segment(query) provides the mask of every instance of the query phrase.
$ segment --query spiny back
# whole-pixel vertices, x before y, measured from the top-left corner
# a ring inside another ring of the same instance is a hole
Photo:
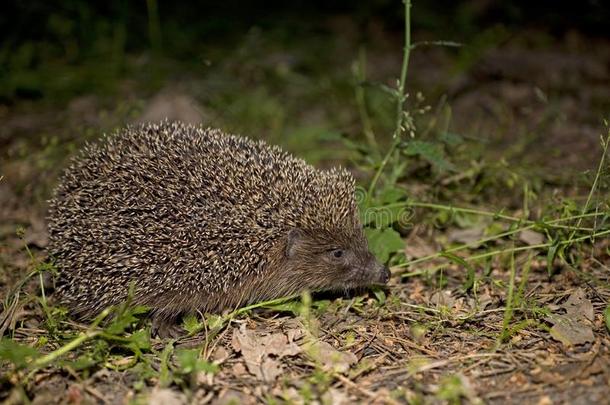
[[[264,269],[268,253],[275,243],[293,227],[328,233],[359,233],[354,196],[354,179],[344,169],[318,170],[274,146],[242,137],[224,134],[218,130],[167,122],[126,128],[86,147],[66,171],[50,203],[49,228],[51,239],[50,252],[57,262],[61,276],[58,291],[77,313],[93,312],[124,299],[128,284],[134,281],[140,294],[221,292]]]

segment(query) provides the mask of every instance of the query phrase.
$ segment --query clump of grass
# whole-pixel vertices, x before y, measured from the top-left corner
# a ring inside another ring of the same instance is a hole
[[[511,174],[509,183],[521,188],[523,198],[520,212],[514,214],[507,208],[490,209],[413,198],[409,193],[405,180],[411,166],[417,166],[422,159],[439,173],[444,173],[439,184],[454,184],[465,178],[475,179],[486,167],[478,167],[470,173],[466,170],[460,174],[459,164],[450,161],[445,153],[446,142],[463,142],[464,138],[449,132],[450,107],[438,109],[430,116],[430,109],[420,107],[421,96],[412,101],[405,89],[411,52],[421,43],[412,44],[410,17],[411,1],[403,1],[405,12],[404,51],[400,75],[394,88],[378,85],[381,90],[390,96],[394,106],[394,123],[385,152],[375,129],[375,116],[370,114],[367,107],[365,51],[361,50],[353,69],[358,82],[355,93],[356,102],[361,120],[364,143],[352,147],[361,153],[360,167],[371,175],[367,188],[359,190],[361,214],[371,249],[381,261],[390,263],[394,274],[403,278],[441,273],[452,263],[465,271],[463,290],[476,292],[481,280],[477,275],[481,267],[491,269],[493,263],[507,264],[509,278],[506,288],[505,314],[498,343],[505,342],[520,329],[536,323],[527,319],[514,325],[514,308],[526,309],[524,299],[532,260],[539,258],[545,259],[549,278],[562,264],[574,268],[594,243],[610,234],[610,210],[598,190],[606,171],[606,158],[610,141],[610,128],[606,135],[601,137],[601,156],[588,193],[582,205],[567,197],[555,204],[532,206],[538,202],[540,184],[535,192],[528,178]],[[464,218],[483,218],[489,230],[487,235],[471,242],[448,246],[435,253],[407,261],[401,252],[404,246],[403,236],[408,233],[418,218],[415,213],[423,210],[438,213],[445,226]],[[528,244],[519,241],[518,235],[529,232],[540,235],[541,242]],[[525,253],[529,255],[520,276],[522,280],[517,284],[518,271],[515,256]],[[481,180],[489,183],[499,179],[503,172],[499,172]],[[431,176],[422,179],[424,183],[433,183],[440,179]],[[472,191],[481,192],[481,186],[474,180]],[[440,41],[434,44],[455,46],[455,43]],[[463,189],[456,189],[451,195],[468,192]],[[429,139],[424,138],[436,131],[439,136]],[[432,261],[436,264],[431,268],[425,264]]]

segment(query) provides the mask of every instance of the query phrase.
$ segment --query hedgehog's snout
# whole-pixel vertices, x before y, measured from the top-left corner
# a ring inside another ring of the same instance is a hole
[[[386,284],[389,280],[391,275],[388,267],[380,263],[372,254],[368,253],[365,257],[362,258],[360,263],[355,269],[355,278],[359,280],[355,283],[361,286]]]
[[[374,258],[372,258],[370,264],[368,266],[373,276],[372,284],[385,284],[389,281],[391,274],[388,267],[380,263]]]
[[[391,274],[389,269],[387,266],[383,266],[383,269],[381,273],[380,282],[384,284],[386,284],[389,280],[391,276]]]

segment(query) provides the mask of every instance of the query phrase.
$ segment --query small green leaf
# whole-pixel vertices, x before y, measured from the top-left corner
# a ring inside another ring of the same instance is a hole
[[[219,315],[211,314],[206,317],[206,320],[208,324],[208,328],[212,330],[223,327],[224,323],[225,323],[225,319],[223,316]]]
[[[163,350],[160,357],[159,382],[160,387],[166,387],[171,384],[173,375],[172,374],[169,367],[170,357],[174,351],[174,340],[170,340],[166,345]]]
[[[148,329],[141,329],[136,331],[129,336],[129,342],[127,346],[137,354],[138,354],[142,351],[146,351],[150,350],[151,346],[150,341],[150,334]]]
[[[69,367],[76,371],[86,370],[94,366],[99,362],[90,354],[85,354],[80,356],[73,361],[62,361],[60,362],[63,367]]]
[[[189,334],[193,334],[203,329],[203,325],[195,315],[191,314],[190,314],[183,318],[183,327]]]
[[[387,204],[394,203],[406,199],[408,193],[404,189],[396,187],[386,187],[381,193],[379,197],[381,204]]]
[[[374,287],[372,290],[379,304],[382,305],[386,302],[386,296],[385,292],[382,288],[378,287]]]
[[[442,378],[438,389],[437,396],[442,400],[444,400],[449,403],[461,403],[461,399],[465,396],[466,390],[464,386],[462,378],[458,375],[447,375]]]
[[[184,374],[188,374],[201,371],[205,372],[214,373],[218,370],[217,366],[205,360],[199,358],[200,353],[200,349],[184,349],[176,351],[176,355],[180,368],[180,372]]]
[[[395,207],[377,207],[371,208],[367,211],[366,220],[366,224],[373,224],[377,228],[387,228],[399,220],[404,211],[404,207],[397,206]]]
[[[446,159],[444,151],[441,144],[424,141],[414,140],[416,141],[410,141],[404,151],[405,154],[409,156],[419,156],[441,170],[446,171],[455,171],[455,166]]]
[[[284,302],[276,304],[269,305],[265,305],[265,307],[276,311],[286,312],[290,312],[294,315],[299,315],[301,312],[301,302],[297,300],[291,300],[293,301]]]
[[[318,311],[321,313],[325,313],[330,305],[332,301],[325,299],[323,300],[316,300],[312,302],[312,307],[313,307]]]
[[[610,333],[610,305],[608,305],[604,311],[604,316],[606,328],[607,328]]]
[[[20,344],[8,338],[0,339],[0,359],[8,361],[14,364],[18,369],[26,366],[33,360],[39,356],[38,351],[32,347]]]
[[[133,307],[128,307],[118,314],[112,321],[106,329],[109,334],[119,335],[123,333],[130,327],[138,321],[137,315],[139,315],[148,311],[148,308],[144,306],[135,306]]]
[[[449,132],[444,132],[440,134],[439,139],[442,142],[450,146],[455,146],[460,144],[464,142],[464,141],[463,137],[458,134],[453,133]]]
[[[554,260],[557,254],[559,246],[559,240],[556,240],[553,244],[549,249],[547,253],[547,272],[549,276],[549,277],[553,275],[553,266]]]
[[[375,229],[377,228],[368,228],[364,230],[369,242],[369,246],[372,252],[380,262],[385,263],[388,261],[391,254],[404,248],[404,242],[401,238],[398,232],[391,228]]]
[[[195,349],[183,349],[177,351],[176,354],[177,359],[180,369],[179,371],[184,374],[189,374],[197,370],[197,364],[199,356],[199,350]]]
[[[479,215],[472,214],[461,212],[453,211],[453,220],[459,227],[463,229],[474,228],[482,226],[484,223]]]

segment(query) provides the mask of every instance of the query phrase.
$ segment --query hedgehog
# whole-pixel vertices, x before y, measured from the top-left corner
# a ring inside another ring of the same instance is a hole
[[[344,168],[317,169],[276,146],[213,129],[176,122],[163,121],[124,128],[85,146],[66,169],[49,203],[48,226],[50,239],[48,251],[58,270],[55,294],[77,319],[91,319],[107,307],[125,302],[129,296],[133,305],[147,305],[155,334],[176,336],[181,316],[196,313],[217,313],[258,302],[292,295],[305,291],[345,291],[388,282],[389,270],[375,259],[369,249],[358,214],[353,176]]]

